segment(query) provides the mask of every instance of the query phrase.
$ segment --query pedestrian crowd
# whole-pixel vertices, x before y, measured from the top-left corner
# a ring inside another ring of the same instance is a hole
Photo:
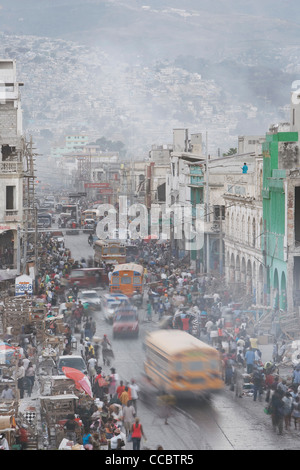
[[[251,391],[254,401],[261,400],[265,393],[266,412],[271,415],[274,429],[281,433],[293,424],[296,429],[300,418],[300,367],[295,367],[291,385],[280,379],[276,365],[284,355],[286,345],[274,343],[273,361],[263,364],[261,352],[248,315],[244,313],[241,305],[234,302],[225,287],[221,288],[218,280],[212,275],[200,275],[190,267],[187,258],[178,259],[172,252],[168,242],[136,242],[139,251],[131,259],[145,267],[145,288],[144,303],[147,321],[158,320],[163,328],[181,329],[217,348],[220,354],[223,381],[235,394],[236,398],[241,398]],[[89,312],[78,298],[78,289],[75,284],[70,290],[67,279],[74,268],[92,266],[92,259],[75,261],[63,242],[53,239],[50,234],[41,234],[40,270],[33,303],[46,305],[49,322],[48,331],[55,336],[57,325],[53,319],[57,314],[63,316],[65,345],[63,355],[72,355],[74,335],[80,333],[79,351],[87,364],[93,399],[89,402],[79,399],[74,414],[68,416],[61,424],[63,434],[76,445],[80,443],[86,450],[115,449],[125,450],[131,442],[133,450],[139,450],[147,442],[143,426],[138,415],[139,386],[134,379],[123,381],[110,362],[114,359],[112,346],[106,334],[101,339],[96,336],[96,324]],[[20,355],[16,375],[20,397],[24,397],[25,391],[30,397],[35,383],[35,363],[37,352],[35,333],[25,324],[20,339]],[[13,392],[8,386],[3,390],[1,398],[12,398]],[[109,373],[103,370],[108,367]],[[245,384],[250,388],[246,391]]]

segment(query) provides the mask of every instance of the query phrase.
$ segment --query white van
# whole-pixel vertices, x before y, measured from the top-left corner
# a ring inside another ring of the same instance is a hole
[[[87,375],[87,366],[82,356],[78,355],[62,355],[64,356],[59,356],[57,363],[57,371],[58,375],[64,375],[64,373],[62,369],[64,367],[68,367],[80,370],[82,372]]]

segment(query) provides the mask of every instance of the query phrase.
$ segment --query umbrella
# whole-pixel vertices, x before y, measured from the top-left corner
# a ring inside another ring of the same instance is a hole
[[[0,344],[0,350],[5,350],[16,349],[8,343],[1,341]]]
[[[18,348],[12,346],[8,343],[2,342],[0,342],[0,353],[3,354],[12,354],[17,353]]]
[[[12,357],[13,356],[17,354],[17,348],[14,347],[7,343],[1,341],[0,344],[0,364],[5,364],[3,363],[9,364]]]
[[[74,381],[77,389],[83,391],[89,395],[91,397],[93,397],[91,386],[90,382],[87,376],[82,372],[77,369],[68,367],[63,367],[62,369],[64,373],[66,376]]]

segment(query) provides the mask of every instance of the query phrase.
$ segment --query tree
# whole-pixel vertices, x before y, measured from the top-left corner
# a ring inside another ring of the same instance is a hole
[[[237,154],[237,148],[230,148],[227,153],[223,153],[223,156],[230,156],[236,154]]]

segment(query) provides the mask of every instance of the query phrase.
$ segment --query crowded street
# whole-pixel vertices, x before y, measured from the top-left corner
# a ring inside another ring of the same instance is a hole
[[[185,6],[168,1],[143,3],[123,0],[69,0],[49,2],[0,1],[1,42],[0,77],[0,451],[27,451],[78,451],[85,462],[88,451],[102,451],[99,463],[145,469],[144,465],[201,465],[204,451],[298,450],[300,435],[300,98],[297,36],[299,32],[294,10],[281,4],[264,7],[263,2],[240,5],[190,0]]]
[[[255,363],[264,373],[258,402],[253,401],[254,382],[253,373],[247,374],[247,365],[245,359],[242,368],[245,379],[239,397],[234,390],[234,372],[238,367],[237,349],[231,344],[248,337],[246,317],[233,322],[224,331],[221,345],[227,347],[228,339],[231,345],[230,356],[225,350],[221,353],[224,387],[206,399],[196,398],[190,399],[180,398],[168,405],[159,403],[159,390],[149,387],[145,377],[144,366],[145,357],[144,342],[149,333],[163,328],[163,318],[175,318],[176,308],[169,307],[168,315],[154,307],[151,319],[147,314],[147,292],[155,293],[164,285],[163,301],[170,300],[180,294],[182,306],[188,307],[185,312],[196,308],[192,301],[187,305],[188,296],[194,288],[194,274],[184,267],[187,281],[180,287],[181,271],[178,267],[169,273],[167,279],[172,279],[171,286],[160,282],[150,283],[151,275],[158,277],[168,269],[162,259],[161,264],[156,263],[149,265],[158,253],[169,258],[168,247],[159,245],[154,241],[139,244],[138,258],[147,252],[150,263],[145,262],[149,275],[146,281],[142,304],[138,310],[140,333],[138,338],[113,338],[112,326],[105,317],[103,301],[108,292],[107,285],[96,286],[95,290],[102,301],[101,308],[93,309],[88,317],[84,314],[77,325],[72,320],[82,290],[71,289],[65,281],[70,276],[62,271],[72,262],[80,270],[93,255],[93,248],[89,245],[87,236],[83,233],[75,235],[64,235],[64,242],[53,242],[50,232],[41,232],[43,243],[42,258],[47,263],[39,278],[39,294],[31,298],[33,302],[44,306],[46,319],[50,317],[52,326],[60,323],[63,311],[63,332],[65,350],[58,353],[68,357],[82,355],[86,362],[91,389],[80,389],[78,397],[86,406],[75,406],[74,413],[82,427],[73,444],[92,451],[93,443],[84,444],[85,434],[96,435],[100,441],[99,447],[104,450],[109,448],[114,432],[107,429],[107,416],[122,416],[111,422],[122,432],[124,443],[123,450],[132,450],[132,442],[125,431],[126,427],[122,415],[123,403],[116,398],[119,385],[131,387],[134,382],[139,389],[132,418],[139,417],[145,434],[142,438],[142,449],[187,450],[207,449],[216,450],[233,450],[258,448],[265,449],[296,449],[299,431],[292,422],[280,435],[273,429],[271,417],[266,413],[267,401],[266,369],[273,360],[273,344],[256,346],[261,355]],[[55,430],[55,436],[47,429],[41,403],[46,389],[45,384],[52,376],[45,377],[42,364],[47,348],[42,349],[31,341],[32,335],[25,335],[29,341],[22,342],[23,358],[29,358],[35,369],[35,381],[31,390],[21,388],[19,382],[16,395],[20,393],[19,407],[23,419],[17,423],[16,431],[24,426],[29,435],[35,425],[39,435],[37,448],[50,449],[61,448],[69,445],[68,432],[63,426]],[[215,321],[215,310],[207,308],[205,323],[197,329],[190,327],[187,334],[197,336],[207,343],[211,342],[207,333],[209,320]],[[99,350],[99,340],[106,336],[114,353],[109,363],[105,364]],[[100,373],[107,386],[103,387],[101,395],[97,393],[93,385]],[[36,410],[35,423],[28,424],[24,418],[32,409]],[[221,302],[221,295],[208,284],[207,290],[210,295],[218,294],[215,299]],[[94,413],[87,419],[86,398],[89,407],[95,406]],[[88,319],[94,325],[90,337],[86,336]],[[231,361],[231,376],[224,365],[229,357]],[[244,321],[244,335],[234,334]],[[284,368],[281,375],[286,379],[293,372]],[[58,358],[54,354],[54,361],[48,372],[56,374],[54,365]],[[273,368],[272,377],[276,377],[280,368],[280,364]],[[71,300],[71,316],[65,299]],[[110,383],[112,375],[116,380],[112,391]],[[60,259],[64,259],[63,269],[58,268]],[[53,285],[60,286],[57,296]],[[57,248],[64,244],[64,249],[59,252]],[[91,357],[97,360],[90,366]],[[7,336],[7,344],[14,345]],[[251,340],[256,339],[251,329]],[[68,394],[71,385],[66,383]],[[55,333],[49,329],[50,338]],[[22,367],[18,361],[17,372]],[[93,350],[93,355],[88,353],[89,348]],[[66,419],[73,413],[66,413]],[[249,348],[244,348],[243,356]],[[290,383],[290,391],[294,386]],[[114,409],[116,403],[119,410]],[[198,298],[204,300],[204,295]]]

